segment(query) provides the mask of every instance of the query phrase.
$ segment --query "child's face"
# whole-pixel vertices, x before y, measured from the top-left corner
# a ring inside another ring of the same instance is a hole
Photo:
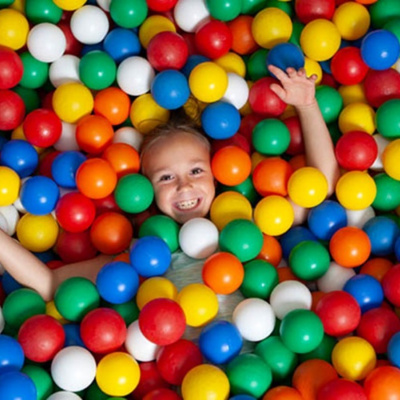
[[[155,194],[155,200],[159,209],[164,213],[178,222],[183,223],[193,218],[206,216],[209,210],[215,195],[215,186],[210,164],[210,155],[209,150],[201,140],[190,133],[178,132],[167,138],[161,138],[151,146],[151,148],[142,161],[142,167],[145,174],[152,183]]]

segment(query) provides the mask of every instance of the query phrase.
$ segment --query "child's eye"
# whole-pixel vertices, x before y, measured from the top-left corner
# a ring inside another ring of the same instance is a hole
[[[193,169],[192,168],[192,173],[193,175],[197,175],[201,173],[202,172],[204,171],[200,168],[198,167]]]
[[[162,175],[159,179],[159,181],[168,181],[172,179],[172,175]]]

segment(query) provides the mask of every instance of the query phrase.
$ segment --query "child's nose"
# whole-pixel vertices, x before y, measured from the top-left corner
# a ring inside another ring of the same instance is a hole
[[[178,181],[178,190],[182,190],[193,187],[192,186],[192,182],[190,178],[188,177],[180,177]]]

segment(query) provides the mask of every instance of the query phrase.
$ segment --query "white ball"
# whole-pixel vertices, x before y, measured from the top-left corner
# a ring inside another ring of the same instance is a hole
[[[112,142],[115,143],[125,143],[132,146],[133,147],[139,152],[143,139],[143,134],[139,132],[139,131],[132,127],[121,127],[115,131]]]
[[[202,259],[208,257],[217,250],[219,241],[219,232],[217,227],[209,220],[205,218],[193,218],[182,225],[182,226],[179,232],[179,243],[183,252],[190,257],[197,259]]]
[[[125,348],[137,361],[142,362],[146,362],[155,360],[158,351],[160,346],[150,341],[145,337],[140,329],[138,321],[136,320],[130,324],[127,330],[127,334],[125,342]]]
[[[79,71],[79,67],[80,59],[76,56],[68,54],[64,55],[50,65],[49,72],[49,79],[52,84],[56,88],[65,83],[72,82],[80,82]]]
[[[66,39],[62,30],[56,25],[47,22],[35,25],[29,32],[27,40],[27,47],[31,55],[38,60],[47,63],[53,62],[59,59],[64,53],[66,49]]]
[[[374,162],[370,167],[371,170],[377,171],[381,171],[385,168],[383,168],[382,155],[386,147],[390,142],[389,140],[385,138],[380,134],[375,134],[372,136],[376,143],[378,148],[378,153],[376,158]]]
[[[82,400],[82,398],[76,394],[71,392],[62,391],[58,391],[50,395],[47,399],[48,400]]]
[[[270,335],[273,331],[275,326],[276,318],[272,308],[269,303],[264,300],[257,298],[249,298],[240,302],[236,307],[233,313],[232,318],[234,324],[237,328],[244,339],[252,342],[261,341]]]
[[[341,266],[334,262],[331,262],[328,270],[322,277],[317,280],[317,286],[320,291],[328,293],[329,292],[338,290],[342,290],[345,284],[349,279],[355,275],[355,271],[351,268],[346,268]]]
[[[210,14],[206,4],[206,0],[178,0],[174,8],[174,18],[176,23],[183,31],[188,32],[195,32],[200,25],[210,19]]]
[[[5,324],[4,316],[3,315],[2,308],[0,305],[0,334],[1,334],[4,328]]]
[[[9,228],[8,225],[6,218],[0,213],[0,230],[2,230],[7,233],[8,233]]]
[[[76,139],[76,125],[72,124],[62,121],[62,132],[60,137],[56,143],[53,146],[56,150],[61,151],[79,151],[80,149]]]
[[[366,208],[361,210],[351,210],[345,209],[347,217],[347,226],[352,226],[360,228],[362,228],[367,221],[372,218],[376,216],[374,209],[370,206]]]
[[[311,309],[312,299],[311,291],[307,287],[307,286],[300,282],[295,280],[288,280],[280,283],[272,290],[270,297],[270,304],[277,318],[281,320],[285,317],[287,313],[296,309]]]
[[[119,66],[118,66],[116,79],[120,88],[126,93],[133,96],[138,96],[149,92],[153,80],[155,76],[155,72],[149,61],[142,57],[138,56],[133,56],[127,58],[121,62]]]
[[[51,375],[56,385],[63,390],[75,392],[85,389],[94,381],[96,374],[96,362],[93,355],[85,348],[78,346],[69,346],[58,352],[52,361],[51,366]]]
[[[70,21],[70,26],[73,36],[80,42],[84,44],[96,44],[101,42],[107,34],[109,29],[109,22],[106,13],[99,7],[91,5],[86,5],[74,11]]]
[[[222,100],[230,103],[235,106],[238,110],[242,108],[246,103],[248,99],[249,93],[249,88],[244,78],[239,75],[235,73],[230,72],[226,75],[228,75],[228,86],[222,99]]]
[[[100,7],[105,11],[109,12],[110,8],[110,6],[111,0],[97,0],[96,2],[98,5]]]
[[[10,205],[8,206],[0,207],[0,214],[4,219],[7,225],[7,228],[2,230],[5,230],[9,236],[13,236],[15,232],[16,228],[16,226],[20,218],[18,211],[14,205]]]

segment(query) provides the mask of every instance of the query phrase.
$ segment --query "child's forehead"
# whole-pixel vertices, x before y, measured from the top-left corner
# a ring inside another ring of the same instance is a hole
[[[169,134],[164,136],[158,140],[155,144],[159,146],[159,149],[164,148],[168,148],[173,147],[178,145],[182,145],[183,147],[193,145],[197,147],[200,143],[202,146],[198,149],[200,151],[207,147],[206,140],[201,138],[197,135],[193,133],[182,130],[178,130],[169,133]]]

